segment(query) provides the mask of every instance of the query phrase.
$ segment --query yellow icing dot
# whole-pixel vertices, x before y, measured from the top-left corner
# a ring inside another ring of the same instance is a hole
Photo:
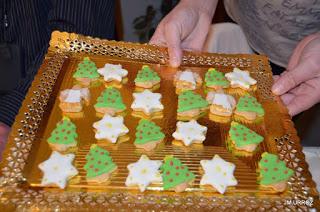
[[[216,166],[216,170],[217,172],[221,172],[221,167],[220,166]]]
[[[54,166],[53,169],[54,171],[58,171],[59,169],[59,167],[58,166]]]
[[[146,168],[141,170],[141,174],[146,174],[148,171]]]
[[[105,127],[106,125],[106,128],[112,128],[112,124],[110,123],[106,123]]]
[[[225,176],[228,174],[225,172],[222,174]]]

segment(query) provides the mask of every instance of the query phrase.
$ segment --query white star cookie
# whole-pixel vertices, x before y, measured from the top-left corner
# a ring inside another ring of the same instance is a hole
[[[192,120],[187,122],[183,122],[181,121],[177,122],[177,128],[175,132],[173,133],[173,137],[177,140],[181,140],[187,146],[191,145],[193,142],[202,143],[205,139],[206,137],[207,127],[198,124],[196,120]]]
[[[128,75],[128,71],[122,68],[122,67],[119,63],[118,65],[110,64],[107,63],[103,68],[100,68],[98,69],[98,73],[103,76],[105,81],[108,82],[116,80],[116,81],[121,82],[123,78],[127,76]]]
[[[61,101],[69,103],[80,103],[81,101],[82,100],[89,101],[90,93],[88,88],[71,88],[73,89],[68,89],[61,91],[60,98]]]
[[[152,92],[148,90],[144,90],[143,92],[139,93],[133,93],[134,100],[131,106],[132,109],[137,111],[141,111],[148,115],[149,115],[154,112],[158,112],[163,110],[164,107],[163,106],[161,102],[161,94],[159,93],[152,93]]]
[[[129,131],[129,129],[123,124],[124,120],[122,116],[119,116],[113,117],[107,114],[99,121],[94,123],[93,126],[96,130],[95,138],[100,140],[101,139],[105,139],[111,142],[112,143],[116,143],[119,136],[126,135]]]
[[[60,152],[53,151],[49,159],[39,164],[38,166],[43,173],[43,177],[42,180],[41,185],[45,186],[50,185],[56,185],[61,189],[65,188],[68,180],[69,179],[78,174],[78,172],[76,168],[72,165],[73,159],[74,161],[75,155],[73,154],[68,154],[64,155],[59,153]]]
[[[230,72],[226,74],[225,73],[225,77],[230,81],[232,87],[238,87],[246,89],[249,89],[251,85],[255,85],[257,82],[256,80],[251,77],[248,71],[243,71],[238,68],[234,68],[233,71],[234,72]]]
[[[230,95],[222,93],[213,92],[209,92],[206,98],[210,105],[215,105],[220,106],[229,114],[227,115],[231,115],[236,105],[236,101],[234,97]]]
[[[201,160],[200,163],[204,171],[204,175],[202,177],[200,181],[200,185],[208,185],[208,184],[214,187],[219,193],[223,194],[226,190],[228,186],[233,186],[237,185],[237,181],[234,176],[235,165],[222,159],[219,155],[215,155],[212,160]]]
[[[140,159],[137,162],[129,164],[127,167],[129,171],[129,174],[125,182],[126,186],[138,186],[141,192],[145,191],[146,188],[149,184],[162,182],[162,178],[159,169],[162,164],[162,162],[158,160],[151,160],[145,155],[141,155]]]

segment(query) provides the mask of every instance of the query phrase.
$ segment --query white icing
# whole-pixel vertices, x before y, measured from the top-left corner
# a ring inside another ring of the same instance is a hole
[[[152,112],[157,111],[163,110],[164,107],[163,106],[161,102],[161,94],[159,93],[152,93],[152,92],[148,90],[144,90],[143,92],[139,93],[133,93],[134,100],[131,106],[132,109],[141,109],[148,115],[150,115]]]
[[[61,189],[65,188],[68,180],[69,179],[74,176],[78,174],[78,172],[76,168],[72,165],[73,159],[74,161],[75,155],[73,154],[68,154],[64,155],[59,153],[60,152],[53,151],[49,159],[39,164],[38,166],[43,173],[43,177],[41,183],[44,186],[54,184],[61,188]]]
[[[96,139],[106,139],[112,142],[112,143],[116,143],[119,136],[123,135],[129,132],[129,129],[123,124],[124,120],[122,116],[119,116],[113,117],[107,114],[99,121],[94,123],[93,127],[97,130],[95,136]]]
[[[158,182],[162,182],[162,178],[159,169],[162,164],[162,162],[158,160],[151,160],[145,155],[141,155],[140,159],[137,162],[129,164],[127,167],[129,171],[129,174],[125,182],[126,186],[138,186],[141,192],[145,191],[146,188],[149,184]]]
[[[248,71],[243,71],[237,68],[235,68],[234,67],[233,72],[228,72],[230,73],[225,74],[225,77],[230,81],[231,85],[236,86],[240,86],[249,89],[251,85],[255,85],[257,82],[256,80],[251,77]]]
[[[189,71],[183,71],[180,73],[179,80],[188,82],[194,84],[192,85],[196,85],[196,79],[193,72]]]
[[[122,68],[123,67],[119,64],[117,65],[111,64],[104,64],[106,65],[102,68],[99,68],[98,71],[99,74],[103,76],[104,76],[104,80],[108,82],[109,81],[111,81],[116,80],[121,82],[123,77],[125,77],[128,75],[128,71]]]
[[[200,163],[204,171],[204,175],[202,177],[200,181],[200,185],[210,185],[214,187],[219,193],[223,194],[226,190],[228,186],[233,186],[237,185],[237,181],[234,176],[235,165],[222,159],[219,155],[215,155],[212,160],[201,160]]]
[[[89,96],[89,89],[87,88],[83,88],[81,89],[67,89],[62,91],[61,94],[61,95],[65,96],[64,102],[71,103],[80,103],[82,99],[87,100],[88,100]]]
[[[192,120],[188,122],[180,122],[182,121],[177,122],[177,128],[175,132],[174,131],[173,136],[176,140],[180,140],[183,141],[186,146],[188,146],[194,142],[194,141],[198,141],[202,142],[204,141],[206,137],[207,127],[201,125],[196,122],[198,121]]]
[[[234,97],[230,95],[222,93],[210,92],[209,91],[207,98],[210,104],[215,105],[217,105],[222,106],[222,107],[230,112],[232,112],[235,107],[236,103],[236,101]]]

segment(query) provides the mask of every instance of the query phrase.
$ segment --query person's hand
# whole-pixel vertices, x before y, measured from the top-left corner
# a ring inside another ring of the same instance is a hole
[[[272,90],[275,94],[280,95],[282,100],[287,107],[291,116],[293,116],[299,113],[308,109],[320,101],[320,33],[316,33],[305,38],[298,44],[293,53],[289,61],[288,66],[286,71],[279,76],[281,77],[275,77],[275,82],[272,88]]]
[[[179,4],[161,21],[156,30],[149,43],[163,46],[167,46],[170,59],[170,65],[174,67],[178,67],[181,63],[182,57],[182,49],[197,51],[202,50],[206,37],[208,33],[211,22],[218,0],[181,0]]]
[[[0,158],[1,160],[1,156],[7,141],[8,136],[11,128],[8,126],[0,122]]]

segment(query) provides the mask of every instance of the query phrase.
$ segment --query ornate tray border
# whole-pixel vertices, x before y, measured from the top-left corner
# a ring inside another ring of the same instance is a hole
[[[267,57],[255,55],[221,55],[217,54],[184,52],[183,65],[220,66],[236,66],[244,68],[253,65],[258,68],[252,71],[266,78],[258,86],[265,99],[273,98],[280,105],[283,118],[283,123],[286,130],[284,134],[274,138],[280,158],[287,162],[287,166],[293,169],[296,174],[288,181],[293,196],[289,198],[266,196],[255,197],[246,195],[242,196],[195,196],[190,194],[182,195],[168,195],[164,193],[154,194],[138,194],[111,192],[90,192],[80,191],[68,192],[39,190],[28,188],[23,177],[22,172],[32,146],[32,142],[36,139],[36,133],[54,84],[64,63],[70,55],[80,53],[102,55],[164,64],[168,61],[167,49],[148,45],[102,40],[75,34],[55,31],[53,32],[48,53],[29,91],[13,126],[3,157],[1,165],[2,175],[0,179],[0,208],[21,210],[25,209],[40,210],[68,209],[75,209],[79,207],[83,209],[107,209],[123,210],[130,209],[145,210],[149,209],[160,210],[251,210],[295,210],[306,211],[311,208],[320,208],[318,194],[309,172],[298,136],[288,113],[278,97],[273,96],[270,92],[271,85],[270,78],[271,72]]]

